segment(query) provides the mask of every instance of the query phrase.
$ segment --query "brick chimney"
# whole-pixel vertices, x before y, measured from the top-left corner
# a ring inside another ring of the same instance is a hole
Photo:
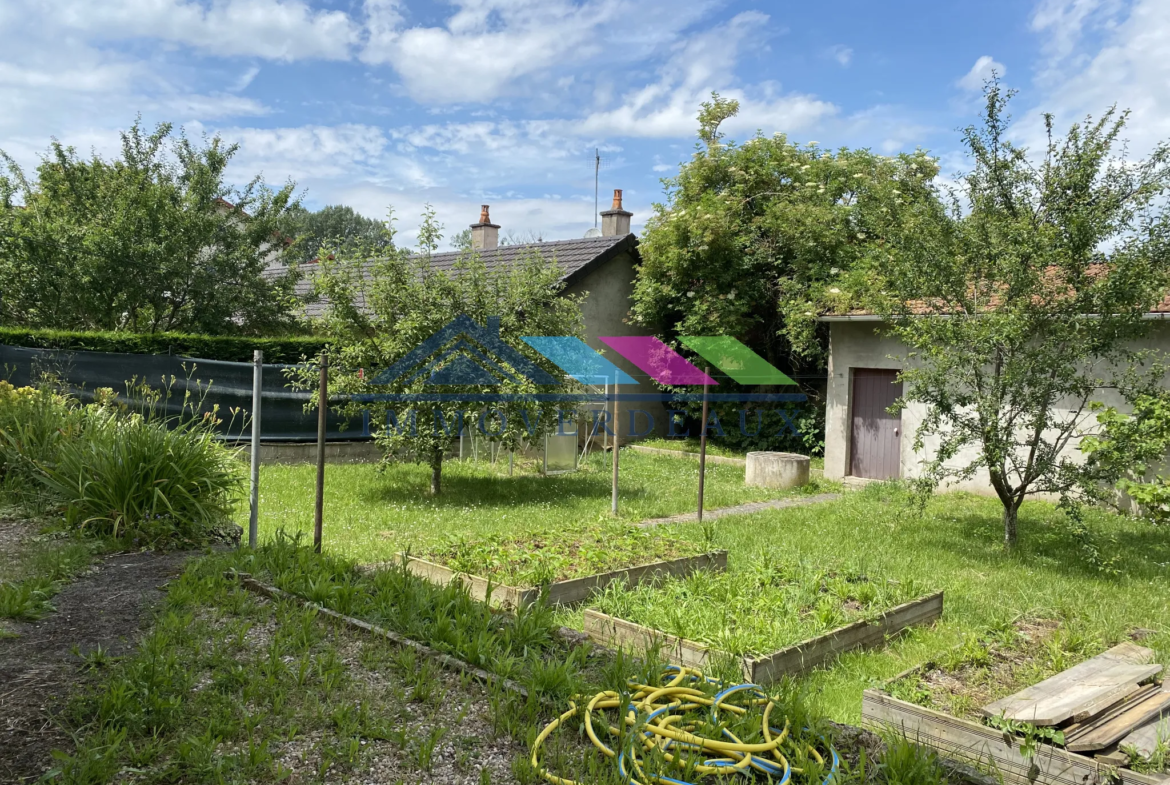
[[[472,248],[476,250],[495,250],[498,246],[499,225],[491,224],[489,213],[489,205],[484,204],[482,208],[479,222],[471,225],[471,234]]]
[[[612,209],[601,212],[602,222],[602,235],[607,237],[618,236],[624,236],[630,233],[630,221],[632,213],[622,208],[622,189],[614,189]]]

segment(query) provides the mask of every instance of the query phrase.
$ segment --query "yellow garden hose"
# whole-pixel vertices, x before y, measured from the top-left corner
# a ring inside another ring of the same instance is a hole
[[[791,766],[781,750],[789,738],[790,724],[786,718],[782,729],[775,728],[770,721],[775,705],[756,684],[742,684],[724,688],[722,684],[691,668],[667,666],[660,685],[631,684],[628,696],[610,690],[595,694],[584,707],[584,730],[591,742],[604,756],[615,760],[626,785],[695,785],[687,781],[662,775],[647,774],[644,769],[644,754],[656,749],[668,765],[707,778],[754,772],[765,775],[778,785],[787,785],[793,773],[801,774],[803,770]],[[570,702],[570,708],[546,726],[533,742],[531,764],[552,785],[582,785],[553,773],[540,764],[540,748],[553,732],[580,713],[578,703]],[[759,711],[763,743],[744,743],[718,721],[720,711],[742,716]],[[597,736],[593,716],[624,708],[625,735],[606,721],[606,734],[624,739],[623,749],[616,751]],[[706,710],[723,738],[708,738],[694,732],[699,726],[694,712]],[[830,746],[831,766],[821,785],[827,785],[837,771],[840,759]],[[717,755],[697,763],[688,756],[672,754],[672,749]],[[826,760],[812,745],[804,745],[809,756],[823,767]],[[712,684],[718,690],[713,696],[688,684]],[[730,702],[740,698],[742,705]]]

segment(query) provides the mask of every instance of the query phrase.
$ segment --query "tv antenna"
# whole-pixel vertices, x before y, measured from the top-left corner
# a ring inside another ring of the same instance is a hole
[[[595,148],[595,152],[593,158],[595,173],[595,199],[594,222],[594,229],[598,230],[599,202],[599,177],[600,169],[604,166],[608,164],[608,158],[601,157],[599,153],[599,148]]]

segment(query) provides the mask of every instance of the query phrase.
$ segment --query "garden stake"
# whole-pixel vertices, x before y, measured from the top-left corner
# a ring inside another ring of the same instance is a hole
[[[257,544],[258,534],[258,494],[260,451],[261,405],[263,364],[263,350],[254,350],[253,405],[251,423],[250,509],[248,547],[255,548]]]
[[[619,433],[620,429],[618,416],[619,408],[617,379],[615,375],[613,410],[613,431],[614,439],[612,449],[612,490],[611,509],[614,516],[618,516],[618,491],[619,469]]]
[[[314,533],[314,551],[319,554],[322,550],[323,502],[325,463],[325,450],[327,403],[327,374],[328,362],[327,353],[324,349],[321,353],[318,415],[317,462],[315,510]]]
[[[708,394],[709,386],[705,384],[704,386],[700,443],[697,515],[697,522],[702,524],[704,505],[704,488],[707,433],[708,403]],[[707,366],[705,373],[709,376],[711,367]]]

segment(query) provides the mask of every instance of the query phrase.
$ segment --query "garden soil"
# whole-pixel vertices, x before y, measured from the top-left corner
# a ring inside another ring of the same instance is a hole
[[[70,692],[86,679],[81,656],[100,648],[113,656],[127,654],[138,642],[154,605],[164,597],[161,588],[181,571],[183,564],[194,552],[140,552],[107,556],[96,560],[88,572],[63,588],[52,601],[57,611],[36,622],[5,622],[3,629],[17,637],[0,637],[0,782],[19,783],[35,780],[50,767],[52,749],[70,748],[70,739],[54,719]],[[19,547],[20,533],[11,521],[0,522],[4,549]]]

